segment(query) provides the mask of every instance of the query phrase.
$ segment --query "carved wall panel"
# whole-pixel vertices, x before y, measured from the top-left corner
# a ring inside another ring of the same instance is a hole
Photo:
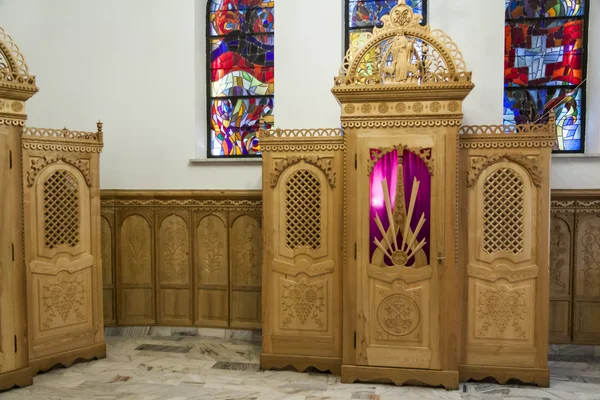
[[[103,275],[107,280],[112,279],[111,262],[107,260],[108,268],[102,268],[102,230],[110,229],[109,220],[101,218],[99,192],[99,153],[102,147],[102,125],[98,123],[98,132],[92,133],[26,128],[22,135],[24,179],[25,229],[28,291],[29,341],[30,364],[34,371],[46,369],[57,363],[68,365],[77,358],[104,357],[105,351],[103,340]]]
[[[205,324],[211,326],[228,326],[229,316],[228,310],[229,266],[227,217],[225,213],[214,214],[210,213],[196,213],[196,234],[195,238],[197,247],[196,272],[198,291],[198,303],[196,319],[196,324]]]
[[[248,192],[175,191],[165,192],[141,191],[104,191],[102,207],[104,217],[115,214],[116,240],[112,253],[116,254],[115,273],[118,282],[115,308],[118,313],[116,324],[122,326],[136,325],[201,326],[244,328],[260,328],[261,313],[260,306],[261,281],[260,276],[261,256],[260,193]]]
[[[260,329],[261,325],[261,289],[262,267],[262,241],[261,218],[259,213],[250,214],[232,213],[230,217],[230,254],[231,266],[230,319],[232,327]]]
[[[117,262],[116,266],[117,274],[117,320],[119,324],[136,325],[148,325],[156,322],[156,316],[154,304],[155,294],[154,261],[154,240],[152,232],[153,214],[143,210],[117,210],[116,214],[117,220]]]
[[[550,381],[547,362],[549,322],[548,309],[551,264],[549,258],[550,228],[549,179],[550,150],[554,131],[554,120],[547,125],[508,127],[461,127],[459,185],[461,210],[460,223],[467,229],[461,233],[459,266],[465,279],[464,292],[465,299],[462,319],[463,333],[459,359],[461,379],[491,376],[502,382],[514,378],[547,386]],[[569,272],[557,259],[555,266],[556,285],[552,286],[555,293],[563,284],[568,294]],[[569,230],[566,222],[554,219],[552,227],[556,233]],[[568,245],[564,245],[557,253],[568,252]],[[556,302],[555,312],[563,312]]]
[[[101,225],[101,246],[102,262],[103,304],[104,326],[112,326],[116,325],[116,295],[115,262],[115,254],[114,250],[115,242],[115,235],[114,231],[115,219],[114,210],[102,210]]]
[[[192,257],[190,253],[191,231],[191,214],[188,210],[176,211],[159,211],[155,213],[157,220],[157,261],[159,301],[158,322],[165,325],[192,325],[192,313],[193,283],[191,263]]]
[[[600,312],[600,268],[600,201],[591,201],[586,203],[581,201],[583,206],[576,211],[575,267],[574,274],[574,302],[573,341],[577,343],[600,343],[600,324],[598,316]]]
[[[573,293],[572,289],[573,281],[573,249],[575,218],[573,206],[573,202],[552,201],[550,241],[550,267],[549,271],[550,279],[549,338],[551,343],[570,343],[572,334],[572,323]]]
[[[291,364],[301,371],[309,364],[323,370],[339,370],[341,350],[341,278],[343,139],[339,130],[304,130],[262,132],[263,160],[263,212],[262,263],[260,241],[257,235],[260,225],[258,218],[241,217],[231,223],[236,236],[230,237],[247,243],[233,256],[235,269],[232,275],[234,288],[246,289],[233,292],[237,296],[244,296],[249,300],[259,300],[258,283],[261,278],[263,283],[262,306],[263,350],[261,356],[261,365],[266,368]],[[249,326],[256,326],[256,320]]]

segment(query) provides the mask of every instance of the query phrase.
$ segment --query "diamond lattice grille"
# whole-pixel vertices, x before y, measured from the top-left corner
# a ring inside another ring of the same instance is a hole
[[[503,168],[495,171],[487,178],[484,184],[484,231],[483,246],[485,251],[490,254],[502,251],[508,251],[515,255],[523,251],[524,241],[524,187],[523,180],[513,169]]]
[[[317,177],[311,172],[307,170],[298,170],[287,180],[285,189],[286,193],[285,203],[286,211],[286,246],[293,250],[298,247],[306,247],[316,250],[321,246],[321,183]]]
[[[74,247],[79,244],[80,239],[79,234],[80,217],[79,204],[79,186],[77,180],[72,174],[65,170],[56,170],[44,183],[44,220],[45,246],[50,249],[63,245]]]

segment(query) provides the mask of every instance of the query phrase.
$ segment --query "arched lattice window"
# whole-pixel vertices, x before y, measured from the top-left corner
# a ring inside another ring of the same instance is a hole
[[[345,0],[346,7],[345,14],[345,47],[347,50],[352,42],[360,38],[361,33],[372,31],[373,27],[379,26],[381,17],[388,14],[392,8],[398,5],[398,0]],[[415,12],[423,15],[423,19],[422,24],[426,24],[427,0],[406,0],[406,4],[412,7]]]
[[[548,121],[549,111],[554,108],[557,124],[557,141],[554,150],[561,152],[584,152],[584,103],[586,86],[584,82],[586,74],[586,33],[588,21],[589,0],[505,0],[505,69],[504,120],[506,124],[544,123]]]
[[[262,117],[273,115],[274,95],[274,0],[209,0],[207,16],[208,100],[208,157],[248,157],[259,155],[260,150],[256,134]]]

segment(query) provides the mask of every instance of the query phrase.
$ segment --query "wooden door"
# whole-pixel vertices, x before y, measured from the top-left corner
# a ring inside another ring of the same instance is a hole
[[[358,136],[356,197],[357,195],[357,241],[356,245],[357,269],[357,313],[356,352],[358,365],[428,369],[440,369],[440,281],[438,273],[444,258],[445,194],[444,163],[444,136],[424,130],[420,132],[400,135],[396,132],[366,133]]]
[[[26,221],[29,238],[27,281],[28,291],[28,312],[30,327],[30,355],[33,359],[95,344],[95,337],[102,325],[94,311],[99,309],[99,292],[95,292],[98,281],[95,270],[96,232],[100,230],[99,220],[92,217],[92,206],[99,212],[99,202],[91,202],[89,179],[69,158],[67,163],[58,157],[39,158],[32,156],[28,159],[36,166],[27,175],[26,186]]]

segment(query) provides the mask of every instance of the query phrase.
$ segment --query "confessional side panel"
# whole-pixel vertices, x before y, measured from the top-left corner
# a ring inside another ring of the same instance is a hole
[[[0,274],[2,278],[0,282],[0,374],[20,369],[27,365],[28,359],[26,337],[23,333],[26,329],[25,290],[22,232],[23,226],[21,221],[22,215],[21,167],[20,128],[0,124]],[[0,380],[0,386],[6,384]],[[13,384],[8,382],[7,387]]]
[[[263,293],[263,340],[267,342],[263,352],[284,355],[323,357],[340,357],[341,303],[340,263],[342,199],[341,195],[342,163],[341,154],[320,152],[305,159],[287,154],[272,154],[269,186],[264,195],[265,241],[266,251],[264,288]]]
[[[193,293],[192,285],[193,279],[192,275],[190,246],[191,240],[191,213],[186,210],[161,210],[155,211],[156,223],[156,249],[158,293],[157,298],[157,321],[159,325],[178,326],[192,325]]]
[[[92,240],[98,239],[92,232],[92,225],[97,224],[92,213],[92,189],[88,185],[90,169],[80,170],[70,163],[59,161],[50,163],[41,154],[28,154],[25,165],[28,173],[25,190],[25,219],[28,244],[27,254],[28,265],[27,272],[30,357],[34,359],[94,344],[97,332],[101,328],[100,311],[96,316],[94,311],[99,308],[99,282],[96,272],[100,267]],[[88,165],[94,161],[82,157],[80,165]]]
[[[537,295],[539,271],[540,267],[536,264],[539,243],[536,238],[539,233],[537,217],[542,200],[529,172],[521,165],[503,157],[495,162],[489,162],[485,155],[471,155],[469,173],[473,174],[469,191],[469,260],[466,271],[468,275],[466,325],[465,362],[470,365],[529,367],[536,366],[537,351],[536,346],[536,319],[540,308]]]
[[[595,344],[600,342],[600,303],[600,209],[577,209],[576,214],[576,230],[577,234],[575,245],[575,271],[574,275],[575,285],[573,331],[573,342],[580,344]]]
[[[361,132],[358,139],[356,193],[348,192],[358,199],[356,210],[350,212],[349,219],[356,218],[357,278],[357,298],[356,361],[358,365],[428,369],[442,369],[442,358],[440,351],[440,331],[443,327],[440,321],[442,262],[446,257],[445,242],[455,240],[446,236],[446,172],[456,174],[455,160],[451,160],[453,167],[446,166],[445,151],[445,132],[440,129],[430,129],[422,132],[400,132],[395,131]],[[394,178],[394,166],[388,172],[378,169],[379,164],[393,162],[392,158],[397,158],[398,177]],[[408,260],[395,261],[395,254],[412,254],[414,265],[410,266]],[[389,233],[392,226],[387,218],[387,226],[382,222],[390,214],[397,232],[407,240]],[[371,245],[374,232],[381,232],[380,244],[373,250]],[[404,175],[409,176],[417,164],[422,171],[412,179],[404,179]],[[371,222],[371,209],[377,209],[376,216]],[[428,252],[419,246],[421,241],[428,246]],[[431,227],[424,230],[420,218]],[[390,192],[389,201],[385,198],[386,189]],[[391,255],[391,259],[384,256],[384,249]],[[408,164],[404,164],[405,158],[413,160]],[[421,207],[420,202],[427,204]]]
[[[124,209],[116,210],[117,232],[116,239],[117,303],[117,321],[119,325],[152,325],[156,323],[155,295],[154,240],[153,230],[154,212],[150,209]]]
[[[575,221],[574,213],[558,213],[553,211],[550,222],[550,266],[549,270],[550,284],[549,327],[549,339],[552,344],[571,343],[572,298],[573,268],[573,236]]]
[[[227,213],[218,211],[212,212],[197,211],[194,215],[194,235],[195,250],[194,271],[195,289],[194,312],[194,323],[197,325],[219,327],[227,327],[229,322],[229,260],[228,217]]]
[[[229,232],[230,242],[229,248],[231,269],[230,274],[230,328],[261,329],[261,317],[262,243],[261,220],[260,213],[251,213],[233,212],[229,214],[230,222]]]
[[[101,242],[102,276],[102,290],[103,308],[104,326],[112,326],[116,325],[116,291],[114,250],[115,246],[115,232],[114,234],[115,218],[114,209],[110,208],[102,207],[101,214]]]

